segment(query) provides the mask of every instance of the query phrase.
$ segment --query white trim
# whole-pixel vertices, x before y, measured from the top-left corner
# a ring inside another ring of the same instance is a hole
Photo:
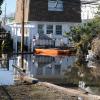
[[[29,21],[26,23],[32,25],[34,22],[34,24],[41,23],[51,24],[49,23],[53,24],[57,23],[58,24],[81,24],[81,22],[66,22],[68,21],[64,22],[55,22],[43,21]]]
[[[24,25],[25,28],[35,28],[35,25],[33,25],[27,24],[29,25]],[[10,25],[11,27],[18,28],[22,27],[22,25],[14,24],[15,25]]]

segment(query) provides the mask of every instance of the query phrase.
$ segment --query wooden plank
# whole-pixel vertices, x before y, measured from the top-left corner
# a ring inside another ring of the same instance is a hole
[[[26,82],[34,84],[39,82],[39,80],[35,78],[27,76],[25,72],[25,69],[19,68],[18,66],[14,65],[12,65],[20,74],[21,81],[22,79],[25,83]]]

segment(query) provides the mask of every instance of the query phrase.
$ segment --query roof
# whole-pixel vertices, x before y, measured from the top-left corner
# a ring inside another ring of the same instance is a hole
[[[39,39],[44,40],[42,39],[49,40],[53,40],[53,39],[49,37],[45,34],[41,33],[40,35],[39,33]]]
[[[25,22],[34,21],[42,21],[57,22],[81,22],[81,4],[80,0],[63,0],[63,11],[51,11],[47,8],[49,7],[48,4],[48,0],[24,0],[26,1],[25,4],[25,10],[24,8],[25,14],[25,19],[24,17]],[[22,5],[22,0],[17,0],[16,7],[16,23],[20,23],[22,19],[22,9],[21,11]]]

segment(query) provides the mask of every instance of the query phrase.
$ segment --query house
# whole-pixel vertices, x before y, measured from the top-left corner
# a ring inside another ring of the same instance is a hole
[[[81,4],[82,2],[81,7],[81,15],[82,23],[86,22],[94,18],[98,10],[98,9],[100,2],[99,0],[95,1],[97,0],[81,0]]]
[[[11,13],[7,15],[1,17],[2,26],[8,25],[13,23],[15,18],[15,13]]]
[[[80,0],[25,0],[24,7],[25,12],[24,13],[25,29],[25,44],[29,45],[28,46],[29,51],[33,51],[33,37],[39,35],[44,34],[52,39],[56,41],[57,40],[61,41],[66,32],[68,32],[69,31],[71,26],[74,26],[80,23],[81,21],[81,5]],[[22,0],[17,0],[16,4],[16,8],[15,23],[11,25],[12,29],[13,37],[16,43],[21,37],[21,31],[22,13]],[[17,48],[17,42],[15,46],[14,44],[14,48],[18,49]],[[17,35],[17,39],[16,37]],[[16,49],[15,51],[17,51]]]

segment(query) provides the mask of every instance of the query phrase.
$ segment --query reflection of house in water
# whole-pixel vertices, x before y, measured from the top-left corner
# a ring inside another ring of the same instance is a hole
[[[67,57],[69,56],[63,57],[62,56],[60,57],[61,56],[57,57],[43,56],[36,56],[28,55],[26,58],[26,64],[27,62],[26,71],[27,69],[26,73],[27,75],[35,77],[42,80],[46,79],[50,80],[48,79],[60,79],[64,77],[64,73],[66,69],[67,70],[69,71],[70,68],[71,70],[71,67],[70,66],[74,63],[75,59],[75,57],[73,56]]]
[[[50,64],[54,61],[54,57],[44,56],[30,56],[32,57],[28,57],[28,63],[30,67],[28,67],[29,69],[29,73],[30,71],[31,76],[38,76],[45,75],[45,67]]]
[[[2,57],[0,59],[0,68],[9,70],[9,62],[7,54],[2,54]]]
[[[13,67],[12,69],[13,60],[12,59],[8,59],[7,55],[5,54],[4,53],[0,59],[0,85],[13,85],[14,84],[13,75]]]

